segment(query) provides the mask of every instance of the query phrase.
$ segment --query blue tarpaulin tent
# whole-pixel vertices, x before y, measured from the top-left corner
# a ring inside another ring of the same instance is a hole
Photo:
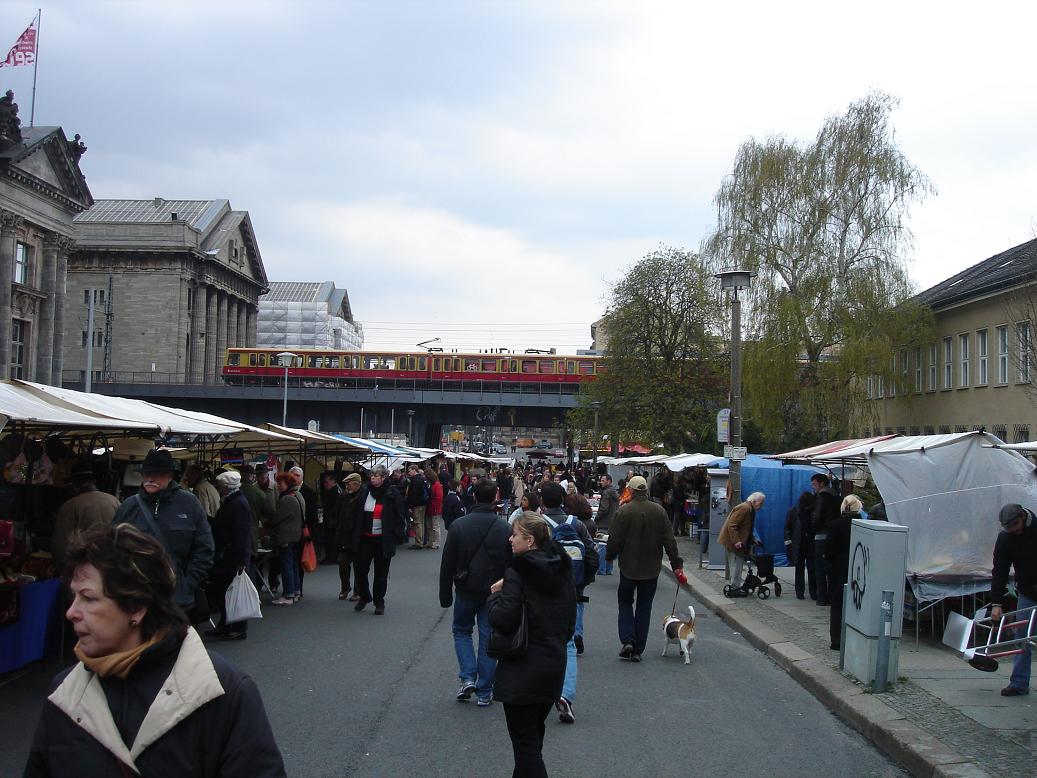
[[[742,498],[758,491],[767,495],[764,505],[756,517],[755,530],[763,544],[764,552],[775,555],[775,566],[787,565],[784,542],[784,524],[788,509],[797,503],[800,494],[804,491],[811,491],[810,478],[815,473],[824,471],[812,466],[784,464],[776,460],[766,459],[764,455],[753,455],[747,457],[742,464]],[[722,460],[720,467],[728,467],[728,460]]]

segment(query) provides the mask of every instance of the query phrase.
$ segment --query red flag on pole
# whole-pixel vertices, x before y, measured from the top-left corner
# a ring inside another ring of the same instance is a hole
[[[0,62],[0,67],[13,67],[34,65],[36,56],[37,31],[35,18],[29,26],[17,40],[10,50],[5,61]]]

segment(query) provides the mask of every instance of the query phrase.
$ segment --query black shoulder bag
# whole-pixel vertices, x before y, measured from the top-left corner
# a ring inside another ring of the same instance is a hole
[[[490,531],[492,530],[496,523],[496,516],[489,523],[489,525],[482,535],[475,551],[465,563],[463,568],[459,568],[455,573],[453,578],[455,586],[466,586],[470,575],[470,566],[473,560],[483,548],[483,544]]]

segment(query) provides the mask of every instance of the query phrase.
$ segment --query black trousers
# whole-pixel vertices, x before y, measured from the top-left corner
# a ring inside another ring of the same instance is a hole
[[[336,560],[338,565],[340,581],[340,592],[348,592],[351,588],[350,584],[354,561],[354,555],[352,551],[344,549],[339,549]]]
[[[548,778],[542,755],[542,751],[546,719],[552,707],[552,703],[528,705],[503,704],[508,731],[512,742],[514,757],[513,778]]]
[[[360,597],[369,602],[373,600],[376,606],[384,605],[388,581],[390,563],[391,559],[384,556],[381,537],[365,537],[361,539],[356,561],[355,588],[359,590]],[[368,575],[373,561],[374,568],[373,597]]]
[[[798,597],[803,597],[808,589],[811,599],[817,599],[817,578],[814,565],[813,556],[814,552],[813,547],[813,536],[805,536],[801,538],[798,557],[795,562],[795,592]]]

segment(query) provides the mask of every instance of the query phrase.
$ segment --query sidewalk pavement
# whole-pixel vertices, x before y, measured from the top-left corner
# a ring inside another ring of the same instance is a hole
[[[998,673],[975,671],[955,653],[923,635],[917,649],[912,635],[906,635],[901,645],[899,681],[883,694],[873,694],[838,668],[838,652],[829,649],[828,608],[818,606],[810,599],[796,600],[791,567],[776,568],[775,573],[782,583],[783,597],[729,599],[723,596],[724,574],[698,567],[699,545],[684,537],[678,539],[690,592],[757,648],[765,653],[822,702],[915,776],[960,777],[1034,775],[1037,770],[1037,694],[1011,698],[1000,697],[999,690],[1008,684],[1011,662],[1002,661]],[[1037,691],[1032,677],[1030,691]]]

